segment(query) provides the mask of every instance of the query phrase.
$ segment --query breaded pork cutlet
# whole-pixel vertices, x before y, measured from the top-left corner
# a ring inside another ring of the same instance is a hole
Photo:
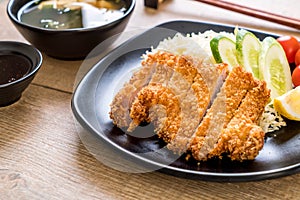
[[[164,139],[164,141],[169,142],[174,138],[179,129],[181,118],[178,114],[181,110],[179,102],[174,93],[168,88],[164,87],[160,84],[151,83],[146,86],[140,91],[132,105],[130,115],[133,119],[133,123],[138,124],[149,118],[149,112],[155,114],[155,116],[151,116],[153,122],[159,130],[157,133],[160,138]],[[161,112],[160,107],[154,107],[155,105],[159,105],[163,106],[163,110]],[[156,120],[164,120],[164,124]],[[151,111],[149,110],[153,107],[154,110]],[[157,119],[158,117],[163,119]]]
[[[208,155],[214,148],[220,136],[222,131],[227,125],[233,117],[240,104],[247,93],[250,90],[258,85],[258,81],[255,81],[251,73],[247,72],[241,67],[235,67],[229,74],[224,83],[220,91],[214,101],[212,105],[201,122],[196,131],[194,137],[191,142],[190,148],[193,155],[197,160],[206,160]]]
[[[253,160],[257,156],[259,152],[262,148],[264,143],[264,133],[261,127],[258,126],[258,121],[264,110],[265,106],[269,100],[270,96],[270,90],[266,86],[266,82],[259,82],[259,85],[248,91],[245,97],[238,108],[234,116],[229,123],[226,128],[222,130],[222,133],[214,149],[209,153],[208,157],[220,156],[225,153],[227,155],[233,160]]]
[[[212,98],[212,96],[224,80],[226,76],[227,68],[225,65],[214,66],[202,68],[194,65],[191,59],[181,56],[177,56],[164,52],[160,52],[148,55],[148,57],[145,62],[150,65],[157,63],[156,73],[152,77],[149,86],[155,84],[159,88],[165,87],[174,93],[179,103],[181,110],[177,114],[181,121],[174,120],[168,117],[166,118],[160,116],[166,116],[159,112],[164,112],[161,106],[159,107],[152,108],[152,119],[148,119],[150,107],[149,106],[153,107],[155,105],[144,102],[138,102],[148,95],[144,92],[147,91],[152,95],[148,89],[140,92],[132,105],[130,115],[133,120],[128,130],[132,131],[133,129],[143,121],[152,121],[156,126],[156,133],[168,143],[169,148],[180,153],[185,152],[189,145],[190,138],[204,115]],[[175,126],[179,128],[175,136],[173,131],[168,131],[167,127],[175,122],[170,121],[176,121],[179,123]],[[142,105],[144,114],[138,113],[137,110],[139,110]],[[164,73],[171,69],[174,73]],[[199,72],[205,72],[205,77]],[[168,101],[168,99],[164,99],[163,102]],[[170,78],[169,74],[173,74]],[[142,114],[144,118],[140,118]],[[169,70],[163,70],[167,68]]]
[[[143,66],[152,66],[155,68],[155,72],[153,73],[148,85],[155,85],[160,87],[161,88],[165,87],[166,89],[170,79],[172,76],[174,72],[174,66],[176,63],[176,58],[173,56],[167,57],[162,55],[156,54],[158,55],[148,55],[148,56],[142,63]],[[149,110],[151,108],[147,106],[148,104],[143,105],[145,109],[144,110],[145,113],[139,114],[136,115],[132,108],[134,107],[132,106],[138,105],[137,103],[133,103],[130,108],[129,110],[130,114],[130,116],[132,120],[127,130],[131,132],[142,122],[148,122],[148,124],[151,120],[149,116]],[[150,90],[149,89],[145,90],[145,91],[138,93],[134,101],[139,101],[137,100],[142,99],[147,95],[146,92]],[[150,104],[148,105],[150,106],[151,105],[151,107],[156,104]],[[142,119],[141,116],[145,116]],[[170,62],[165,62],[168,61]]]
[[[128,127],[131,121],[132,121],[129,115],[129,111],[133,100],[138,92],[145,86],[148,85],[149,82],[156,69],[154,65],[143,65],[140,70],[136,71],[131,78],[129,82],[124,85],[121,89],[115,96],[111,104],[110,105],[111,109],[110,114],[110,118],[114,121],[112,122],[120,128]]]
[[[147,58],[143,63],[150,65],[156,64],[156,70],[151,79],[148,86],[144,87],[144,89],[138,93],[131,107],[130,116],[133,120],[128,129],[130,132],[143,121],[149,122],[153,122],[155,126],[155,131],[159,137],[164,139],[164,141],[168,143],[175,138],[176,133],[180,133],[182,124],[190,117],[189,126],[192,130],[196,127],[204,113],[209,101],[209,96],[202,98],[201,106],[197,106],[197,96],[201,97],[209,92],[201,77],[200,78],[197,70],[190,61],[183,57],[164,52],[158,52],[154,54],[149,54]],[[196,83],[205,86],[196,92],[191,92],[191,87],[196,77],[198,77]],[[173,109],[169,110],[168,105],[175,99],[171,98],[172,94],[177,100],[172,104],[178,103],[179,110]],[[168,91],[168,95],[164,95],[158,91],[164,91],[164,94]],[[178,127],[175,135],[174,133],[174,127]],[[154,97],[153,102],[149,97]],[[188,109],[188,114],[184,115]],[[202,107],[202,111],[198,110]],[[155,100],[156,97],[160,100]],[[172,115],[174,119],[170,117]]]
[[[178,78],[177,84],[172,89],[176,90],[179,95],[180,93],[181,110],[180,114],[182,117],[180,128],[174,139],[168,144],[168,148],[173,151],[179,154],[185,152],[189,147],[191,138],[195,132],[196,129],[203,118],[208,108],[215,97],[214,96],[219,90],[225,79],[227,75],[227,65],[219,65],[217,66],[205,66],[197,67],[198,73],[190,87],[190,89],[185,91],[186,92],[181,92],[182,84],[181,86],[180,76],[176,77]],[[197,99],[192,98],[194,93],[196,95]],[[198,108],[196,111],[196,109],[198,104]]]
[[[181,154],[189,150],[195,159],[204,161],[212,157],[221,157],[224,152],[233,160],[254,159],[262,147],[264,134],[261,128],[257,125],[257,121],[264,109],[270,94],[264,82],[254,79],[251,73],[247,72],[241,67],[236,67],[228,74],[226,65],[210,66],[202,66],[188,57],[175,55],[164,52],[157,52],[149,55],[142,63],[142,69],[148,70],[136,72],[131,79],[116,96],[112,103],[110,116],[118,127],[126,126],[132,132],[141,122],[153,122],[157,135],[167,143],[167,147],[175,153]]]

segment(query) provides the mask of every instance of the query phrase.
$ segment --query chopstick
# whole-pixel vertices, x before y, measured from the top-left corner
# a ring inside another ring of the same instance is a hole
[[[144,6],[155,9],[157,9],[159,4],[163,2],[165,0],[144,0]]]
[[[158,0],[144,0],[144,5],[147,7],[157,9],[158,7],[158,2],[159,4]]]
[[[211,5],[229,10],[236,12],[254,17],[272,22],[291,27],[298,29],[300,29],[300,20],[298,19],[287,17],[272,13],[252,8],[232,3],[219,0],[195,0],[195,1]]]

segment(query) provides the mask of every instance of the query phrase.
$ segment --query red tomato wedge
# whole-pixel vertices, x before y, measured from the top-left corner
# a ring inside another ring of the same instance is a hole
[[[296,52],[300,49],[300,45],[298,41],[295,37],[291,36],[282,36],[276,39],[280,43],[284,50],[288,61],[289,63],[293,63],[295,62],[295,58]]]
[[[296,54],[295,57],[295,63],[296,67],[298,65],[300,65],[300,49],[299,49]]]
[[[292,80],[293,84],[295,87],[300,86],[300,65],[297,65],[295,69],[293,70],[292,75]]]

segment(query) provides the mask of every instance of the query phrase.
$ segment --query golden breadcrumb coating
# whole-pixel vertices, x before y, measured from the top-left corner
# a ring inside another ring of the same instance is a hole
[[[158,104],[163,105],[167,116],[163,123],[165,123],[161,130],[157,132],[158,136],[162,138],[166,142],[170,142],[175,136],[179,128],[180,123],[181,119],[179,114],[181,109],[180,108],[179,101],[171,90],[162,86],[158,84],[149,84],[143,88],[138,94],[131,107],[130,116],[133,120],[129,128],[129,130],[144,121],[150,121],[149,116],[149,111],[151,107]]]
[[[121,89],[115,96],[113,100],[110,105],[111,109],[110,113],[110,118],[112,119],[114,124],[121,128],[124,127],[128,127],[131,121],[129,114],[129,110],[131,106],[132,102],[136,95],[139,90],[143,87],[148,84],[155,70],[154,66],[152,65],[146,65],[148,66],[144,66],[139,70],[134,73],[129,82],[124,85]]]
[[[233,118],[225,129],[223,129],[222,133],[214,150],[209,153],[209,157],[219,156],[223,153],[227,153],[229,157],[233,160],[250,160],[256,157],[263,146],[264,140],[264,133],[262,129],[257,125],[258,121],[264,110],[265,106],[269,100],[270,96],[270,90],[266,86],[266,82],[259,82],[258,86],[250,90],[242,101]]]
[[[194,131],[199,124],[207,109],[212,98],[212,95],[220,83],[220,86],[227,74],[227,65],[207,66],[204,67],[199,65],[195,66],[193,61],[191,58],[183,56],[178,56],[165,52],[158,52],[153,54],[149,54],[146,59],[142,63],[143,66],[152,65],[156,65],[156,71],[149,84],[160,84],[170,89],[175,95],[178,98],[181,110],[180,115],[182,120],[175,126],[179,128],[175,138],[174,135],[166,136],[170,132],[166,130],[164,134],[158,134],[159,135],[164,135],[164,138],[173,138],[168,145],[168,148],[177,153],[182,153],[186,151],[189,146],[190,139],[194,133]],[[161,122],[165,112],[162,107],[152,108],[152,119],[156,119],[154,123],[157,131],[161,133],[162,125],[158,122]],[[132,123],[129,129],[131,132],[138,124],[136,123]],[[206,76],[202,78],[202,72]],[[170,73],[170,68],[173,73]],[[136,105],[132,105],[133,108]]]
[[[156,63],[159,65],[164,65],[169,67],[173,69],[173,71],[178,72],[175,74],[179,73],[181,78],[189,83],[193,89],[196,96],[198,100],[198,107],[204,111],[199,111],[199,115],[202,117],[205,111],[210,99],[210,95],[207,95],[209,90],[209,88],[203,79],[201,75],[188,57],[181,56],[177,56],[170,53],[158,51],[154,54],[148,54],[148,56],[142,63],[143,66],[152,65]],[[219,70],[221,70],[225,67],[220,65]],[[157,80],[152,82],[157,83]]]
[[[223,128],[225,128],[234,115],[242,100],[246,94],[248,90],[254,87],[259,83],[254,79],[251,73],[247,72],[241,67],[235,67],[229,74],[216,98],[197,129],[194,137],[191,142],[190,148],[193,155],[197,160],[206,160],[209,152],[214,148],[214,144],[217,142]]]
[[[253,160],[257,156],[259,152],[262,148],[264,144],[264,137],[265,133],[263,132],[262,128],[255,124],[248,118],[246,116],[242,116],[239,118],[233,118],[226,128],[222,132],[221,138],[219,139],[217,147],[208,155],[208,158],[219,156],[221,158],[221,154],[224,153],[233,160],[243,161],[244,160]]]
[[[136,90],[136,89],[133,85],[127,84],[125,84],[123,88],[116,94],[111,104],[110,105],[111,109],[109,115],[110,113],[110,118],[112,119],[114,124],[121,128],[129,126],[131,120],[129,114],[130,103],[132,92],[133,94]]]
[[[179,153],[185,152],[187,148],[191,136],[194,132],[194,130],[198,125],[205,112],[209,104],[210,99],[208,87],[202,78],[197,69],[189,59],[183,56],[175,56],[172,54],[165,52],[158,52],[154,54],[149,54],[145,61],[143,61],[143,66],[156,64],[157,71],[158,73],[154,74],[150,83],[161,84],[167,87],[175,94],[179,101],[181,112],[177,114],[182,118],[175,127],[179,127],[175,138],[174,135],[166,136],[169,134],[173,134],[173,132],[165,131],[164,134],[161,134],[165,129],[162,124],[168,124],[163,122],[163,117],[165,112],[162,107],[156,107],[151,109],[152,111],[151,120],[155,119],[154,124],[156,128],[155,129],[159,136],[163,136],[163,138],[172,138],[172,140],[168,141],[171,144],[167,147]],[[167,73],[166,68],[171,69],[173,73]],[[167,75],[171,74],[171,76]]]

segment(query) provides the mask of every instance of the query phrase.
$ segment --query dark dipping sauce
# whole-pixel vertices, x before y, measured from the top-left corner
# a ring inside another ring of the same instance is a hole
[[[26,57],[22,55],[18,54],[11,53],[3,54],[4,53],[0,54],[0,85],[10,83],[19,79],[23,77],[30,72],[32,65],[31,61]]]

